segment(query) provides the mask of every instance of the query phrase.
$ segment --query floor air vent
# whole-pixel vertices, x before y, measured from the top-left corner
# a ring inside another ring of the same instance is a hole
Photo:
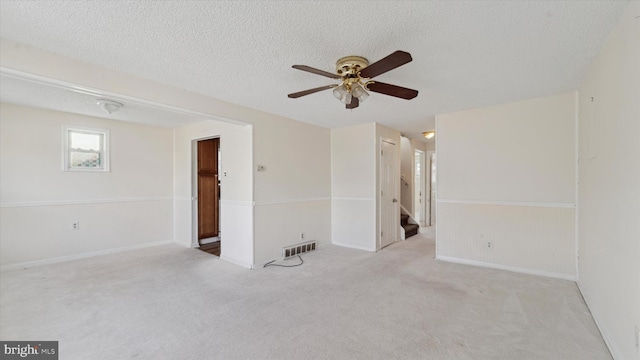
[[[287,258],[295,256],[304,253],[315,250],[317,245],[315,241],[303,243],[285,247],[283,249],[283,258]]]

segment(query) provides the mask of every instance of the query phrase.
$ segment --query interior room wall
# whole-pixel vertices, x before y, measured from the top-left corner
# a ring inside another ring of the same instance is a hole
[[[441,115],[437,116],[438,155],[437,190],[437,255],[439,259],[507,269],[575,280],[575,153],[576,93],[568,93],[559,95]]]
[[[436,142],[434,141],[428,141],[430,142],[423,143],[424,147],[424,151],[436,151]]]
[[[173,157],[172,129],[161,128],[9,104],[0,104],[0,223],[0,262],[3,268],[48,262],[103,253],[125,248],[134,248],[172,241]],[[63,171],[63,124],[109,130],[110,172],[75,172]],[[79,229],[72,230],[72,222],[79,222]]]
[[[376,156],[375,123],[368,123],[354,126],[331,129],[331,171],[332,205],[331,219],[332,239],[333,244],[370,251],[376,251],[377,238],[376,233],[376,180],[375,160]]]
[[[589,68],[579,92],[579,165],[578,228],[579,272],[578,283],[585,299],[615,359],[640,359],[640,350],[637,346],[640,327],[640,218],[640,69],[640,4],[632,1],[619,24],[612,32],[605,46]]]
[[[242,254],[243,259],[253,258],[253,261],[263,261],[272,257],[278,246],[278,241],[289,242],[291,232],[296,231],[275,226],[269,217],[277,212],[269,210],[268,206],[279,206],[278,211],[294,214],[288,221],[302,224],[300,231],[310,230],[315,240],[329,242],[331,208],[329,130],[223,101],[65,57],[4,39],[0,39],[0,62],[3,67],[49,78],[57,79],[80,86],[143,99],[155,103],[204,114],[203,119],[209,117],[237,124],[252,124],[253,156],[252,170],[248,176],[253,181],[254,229],[243,228],[244,220],[234,223],[239,233],[250,232],[254,237],[254,254]],[[245,203],[233,203],[244,216],[249,216],[247,209],[239,210]],[[265,171],[257,174],[255,164],[265,165]]]
[[[411,145],[414,149],[415,150],[426,151],[427,147],[427,143],[422,142],[414,139],[411,139]]]
[[[331,133],[329,129],[283,118],[268,117],[254,123],[255,220],[255,263],[259,265],[272,260],[282,258],[282,247],[315,240],[320,247],[331,243]],[[264,171],[255,171],[258,165],[263,166]]]
[[[196,141],[216,137],[220,137],[220,172],[219,177],[221,186],[220,199],[220,228],[223,245],[221,249],[221,259],[249,268],[253,265],[253,211],[252,200],[253,196],[252,167],[252,126],[232,124],[218,121],[207,120],[202,122],[181,127],[175,129],[174,138],[174,197],[174,209],[175,213],[174,226],[174,237],[176,242],[187,247],[197,247],[197,228],[194,220],[197,216],[197,187],[194,169],[196,165]]]

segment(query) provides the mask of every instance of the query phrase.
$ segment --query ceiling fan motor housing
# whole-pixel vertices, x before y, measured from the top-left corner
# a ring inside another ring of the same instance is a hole
[[[337,61],[336,66],[336,72],[339,76],[346,77],[357,77],[358,72],[369,65],[368,59],[358,56],[348,56],[342,58]]]

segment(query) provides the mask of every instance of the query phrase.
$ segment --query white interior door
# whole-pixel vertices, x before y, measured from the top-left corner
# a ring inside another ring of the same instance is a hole
[[[380,198],[380,226],[381,230],[380,241],[380,249],[397,241],[398,229],[400,219],[398,209],[397,183],[399,179],[396,162],[396,144],[389,141],[381,139],[380,144],[381,151],[380,158],[380,187],[381,191]]]

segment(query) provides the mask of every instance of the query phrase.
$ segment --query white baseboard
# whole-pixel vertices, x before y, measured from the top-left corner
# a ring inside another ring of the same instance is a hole
[[[577,286],[588,309],[591,314],[593,319],[613,359],[617,360],[619,359],[623,359],[619,351],[617,351],[611,340],[607,333],[601,325],[602,323],[600,320],[599,316],[590,305],[589,301],[585,295],[579,280],[576,281]]]
[[[172,239],[168,240],[146,243],[116,248],[102,250],[71,255],[26,262],[2,266],[0,268],[0,272],[12,270],[21,269],[44,265],[57,263],[81,259],[104,255],[116,253],[138,249],[175,243]]]
[[[219,259],[229,263],[240,266],[247,269],[254,269],[254,267],[252,264],[225,256],[221,254]]]
[[[544,271],[532,269],[516,267],[504,265],[489,263],[466,259],[446,256],[439,255],[435,256],[437,260],[461,264],[508,271],[514,272],[560,279],[572,281],[576,281],[575,275],[558,273]]]

